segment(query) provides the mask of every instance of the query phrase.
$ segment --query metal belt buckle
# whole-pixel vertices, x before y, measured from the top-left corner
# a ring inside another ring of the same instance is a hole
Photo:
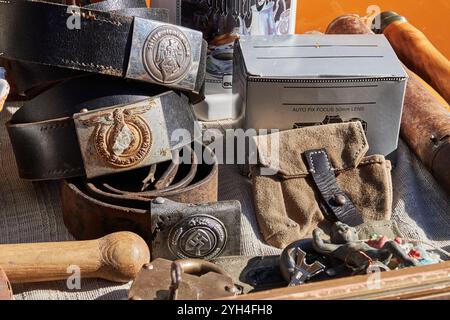
[[[164,115],[160,98],[145,100],[129,105],[111,107],[78,113],[73,116],[87,178],[91,178],[138,168],[173,159]]]
[[[126,78],[140,80],[168,86],[184,90],[195,91],[199,67],[201,62],[203,37],[201,32],[181,27],[152,20],[147,20],[135,17],[134,20],[132,44]]]
[[[180,259],[199,259],[210,260],[221,255],[225,256],[240,255],[240,241],[241,207],[239,201],[226,201],[209,204],[183,204],[163,198],[157,198],[151,202],[151,216],[153,236],[151,250],[153,259],[162,258],[171,260]]]

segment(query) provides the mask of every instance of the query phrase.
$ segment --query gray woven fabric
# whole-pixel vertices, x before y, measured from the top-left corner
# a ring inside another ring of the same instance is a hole
[[[394,202],[393,203],[393,219],[397,224],[403,237],[429,242],[435,246],[450,251],[450,198],[439,186],[436,181],[422,164],[408,148],[405,143],[400,142],[400,148],[398,164],[393,173]]]
[[[3,111],[0,115],[0,238],[0,243],[15,243],[57,241],[65,241],[73,239],[64,227],[62,217],[58,182],[34,183],[23,181],[18,178],[16,166],[4,123],[10,118],[10,113]],[[402,142],[399,151],[399,163],[394,172],[394,219],[398,224],[403,235],[414,238],[431,241],[436,245],[449,249],[450,241],[450,198],[437,186],[435,181]],[[279,250],[269,247],[261,242],[253,209],[251,187],[250,182],[240,174],[237,166],[220,166],[219,193],[221,200],[240,200],[243,209],[242,228],[242,254],[247,255],[264,255],[277,254]],[[81,290],[68,290],[65,281],[36,284],[13,285],[16,299],[126,299],[128,289],[130,284],[120,285],[98,280],[82,280]]]

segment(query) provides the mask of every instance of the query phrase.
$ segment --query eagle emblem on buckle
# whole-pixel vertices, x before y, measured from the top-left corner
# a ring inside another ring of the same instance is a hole
[[[159,82],[165,84],[172,84],[181,81],[186,75],[192,63],[192,53],[189,41],[185,34],[177,28],[172,26],[163,26],[155,29],[148,37],[144,45],[143,58],[145,68],[150,75],[152,77]]]
[[[151,102],[147,105],[130,108],[122,108],[120,107],[108,112],[97,114],[87,119],[80,121],[82,125],[89,127],[94,126],[93,141],[95,149],[102,160],[115,167],[125,168],[134,166],[146,158],[152,146],[152,133],[150,128],[146,122],[140,115],[145,113],[151,109],[156,103]]]

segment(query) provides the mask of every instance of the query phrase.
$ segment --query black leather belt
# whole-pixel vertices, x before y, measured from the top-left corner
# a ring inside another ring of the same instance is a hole
[[[66,178],[86,175],[92,177],[131,170],[172,159],[172,150],[190,143],[200,135],[188,97],[181,93],[167,91],[164,87],[132,82],[121,79],[116,79],[99,75],[71,79],[50,89],[27,103],[14,114],[7,126],[21,178],[32,180],[45,180]],[[173,132],[178,134],[172,137]]]
[[[206,53],[206,45],[200,32],[149,19],[167,19],[164,11],[152,11],[148,9],[129,6],[145,6],[145,2],[137,0],[111,0],[74,10],[69,6],[43,2],[20,0],[0,1],[0,29],[2,33],[0,40],[0,52],[3,59],[14,60],[29,77],[31,67],[38,70],[30,74],[39,79],[34,82],[20,85],[20,76],[13,75],[19,80],[19,89],[26,90],[39,83],[51,83],[58,79],[76,76],[80,71],[102,74],[147,82],[196,93],[201,91],[204,81]],[[68,24],[71,18],[79,18],[79,28],[69,28]]]

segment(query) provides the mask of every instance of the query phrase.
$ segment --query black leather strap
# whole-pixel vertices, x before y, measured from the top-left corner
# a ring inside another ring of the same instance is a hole
[[[20,0],[0,1],[0,29],[2,33],[0,40],[0,51],[4,59],[36,64],[52,69],[59,68],[104,74],[112,76],[134,79],[151,83],[162,84],[168,87],[199,93],[203,85],[205,72],[206,49],[207,45],[202,39],[202,33],[188,29],[160,23],[154,20],[147,20],[155,15],[140,8],[127,11],[121,6],[137,1],[107,1],[108,4],[96,4],[80,9],[81,23],[80,29],[72,30],[66,26],[71,13],[68,6],[43,2]],[[135,56],[144,56],[145,44],[139,37],[146,38],[158,27],[164,28],[169,27],[185,35],[190,44],[192,62],[188,58],[186,63],[190,63],[186,73],[180,72],[180,79],[175,81],[167,81],[148,72],[142,61],[136,61]],[[115,12],[113,13],[96,10],[101,8]],[[48,74],[47,80],[55,78]],[[143,18],[133,17],[138,14]]]
[[[191,106],[187,97],[183,94],[170,91],[160,86],[149,86],[148,84],[131,82],[99,75],[74,78],[54,87],[28,102],[14,114],[7,127],[21,178],[31,180],[47,180],[81,176],[86,175],[77,134],[72,116],[85,108],[91,111],[107,107],[132,104],[147,99],[160,98],[168,134],[179,128],[187,129],[190,133],[193,140],[195,133],[195,120]],[[176,142],[172,142],[171,148],[180,147]],[[184,141],[185,145],[191,141]]]
[[[109,0],[107,1],[103,1],[85,5],[84,8],[88,8],[93,10],[106,11],[112,11],[123,10],[129,8],[146,8],[146,4],[145,0]],[[65,1],[67,5],[70,2],[66,1]]]
[[[305,151],[305,155],[309,170],[318,189],[323,200],[320,204],[322,211],[327,219],[333,221],[340,221],[345,223],[350,226],[357,226],[363,223],[362,215],[354,205],[348,196],[339,188],[334,171],[328,157],[327,151],[324,149]]]
[[[13,101],[24,100],[29,100],[33,98],[50,87],[57,84],[62,81],[81,75],[84,72],[62,68],[55,67],[27,62],[12,60],[0,59],[0,64],[7,68],[7,72],[8,80],[12,88],[8,99]],[[168,22],[168,10],[155,8],[146,8],[145,0],[108,0],[85,6],[93,10],[108,11],[130,17],[135,16],[146,19]],[[51,1],[61,3],[64,1]]]

